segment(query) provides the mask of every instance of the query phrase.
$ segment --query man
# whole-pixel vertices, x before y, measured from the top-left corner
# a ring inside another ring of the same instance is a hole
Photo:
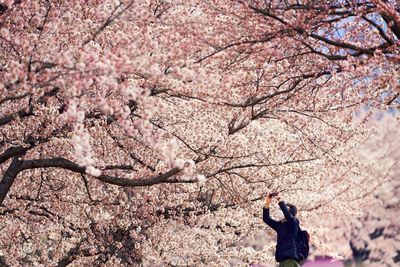
[[[299,230],[299,221],[296,217],[297,209],[294,205],[290,204],[285,204],[285,202],[280,200],[280,198],[277,193],[267,194],[265,203],[265,207],[263,209],[263,221],[274,230],[276,231],[277,235],[277,242],[275,256],[276,261],[279,262],[279,267],[299,267],[299,255],[296,240]],[[276,221],[271,218],[269,212],[269,207],[273,196],[276,196],[279,205],[284,215],[285,219],[280,221]]]

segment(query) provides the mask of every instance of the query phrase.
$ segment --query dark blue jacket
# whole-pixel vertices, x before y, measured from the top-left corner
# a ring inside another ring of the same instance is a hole
[[[277,232],[277,242],[276,249],[275,258],[279,263],[287,259],[293,259],[299,261],[298,251],[297,253],[296,239],[298,235],[299,227],[299,220],[289,212],[287,207],[284,201],[280,201],[279,205],[284,215],[285,220],[281,221],[276,221],[271,218],[269,212],[269,208],[263,208],[263,221],[269,226]]]

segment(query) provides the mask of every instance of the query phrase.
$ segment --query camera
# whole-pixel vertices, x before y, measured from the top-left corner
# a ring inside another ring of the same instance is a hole
[[[269,197],[274,197],[278,196],[278,193],[276,192],[271,192],[273,193],[269,193]]]

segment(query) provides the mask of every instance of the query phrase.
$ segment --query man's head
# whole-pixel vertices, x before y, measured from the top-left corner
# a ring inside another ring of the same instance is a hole
[[[285,205],[287,206],[290,213],[294,216],[296,216],[297,213],[297,209],[295,205],[288,203]]]

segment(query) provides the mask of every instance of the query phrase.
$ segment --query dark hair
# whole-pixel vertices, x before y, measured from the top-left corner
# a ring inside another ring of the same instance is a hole
[[[294,216],[296,216],[297,212],[297,209],[295,205],[288,203],[286,205],[288,208],[290,213]]]

